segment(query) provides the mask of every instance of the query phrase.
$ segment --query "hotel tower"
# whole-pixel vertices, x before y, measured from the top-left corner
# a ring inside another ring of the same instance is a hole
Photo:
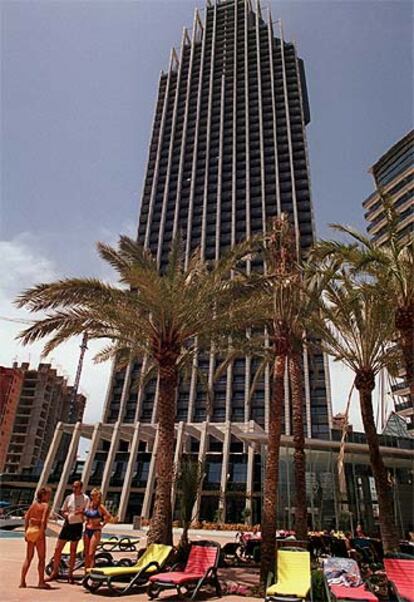
[[[165,268],[172,239],[179,233],[183,239],[187,258],[198,246],[207,260],[215,260],[228,248],[247,237],[264,231],[268,219],[287,211],[295,228],[298,254],[305,255],[315,238],[306,135],[310,115],[303,61],[298,56],[294,44],[284,41],[281,22],[273,20],[269,10],[247,0],[207,2],[203,10],[195,10],[192,31],[184,29],[179,50],[171,50],[168,67],[160,76],[141,203],[138,238],[157,258],[160,270]],[[260,521],[260,495],[270,392],[269,372],[264,374],[251,400],[248,394],[257,366],[255,359],[240,357],[215,384],[214,402],[211,414],[207,418],[205,386],[198,380],[195,368],[190,380],[181,382],[177,394],[176,463],[184,451],[204,460],[206,475],[198,497],[197,510],[200,519],[211,519],[220,512],[221,517],[236,522],[246,507],[255,522]],[[142,387],[140,381],[143,367],[138,361],[121,370],[114,367],[101,423],[94,425],[78,425],[73,434],[73,442],[82,435],[91,438],[91,447],[83,472],[84,482],[100,484],[105,494],[115,500],[121,519],[150,515],[154,486],[154,460],[157,450],[157,379]],[[331,411],[327,366],[322,352],[303,356],[305,435],[309,440],[330,440]],[[288,454],[291,447],[291,399],[289,381],[285,378],[284,443]],[[198,366],[210,379],[218,359],[210,354],[198,354]],[[63,494],[71,469],[63,467],[55,504]]]

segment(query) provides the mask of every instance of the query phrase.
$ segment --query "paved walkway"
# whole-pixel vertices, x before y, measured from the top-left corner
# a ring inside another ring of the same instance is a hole
[[[37,582],[37,566],[36,555],[33,561],[27,579],[28,589],[18,589],[21,568],[25,554],[25,543],[23,539],[1,539],[0,540],[0,599],[4,602],[97,602],[107,600],[108,596],[90,594],[78,585],[70,585],[64,582],[52,583],[53,589],[49,591],[38,590],[35,586]],[[230,584],[238,584],[254,586],[258,581],[257,570],[228,568],[220,571],[220,580]],[[258,598],[236,596],[232,594],[224,597],[222,602],[258,602]],[[149,602],[145,590],[143,592],[126,596],[123,600],[131,600],[135,602]],[[48,538],[48,549],[46,557],[48,560],[52,556],[55,542],[54,538]],[[162,598],[177,598],[171,594],[163,594]],[[209,597],[208,600],[217,601],[217,597]],[[197,533],[199,539],[203,538]],[[214,537],[219,541],[220,537]],[[200,600],[204,599],[200,595]]]

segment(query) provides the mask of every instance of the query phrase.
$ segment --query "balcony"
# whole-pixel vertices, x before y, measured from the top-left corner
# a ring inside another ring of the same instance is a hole
[[[399,396],[405,396],[409,394],[409,388],[407,383],[403,381],[403,382],[396,383],[391,386],[391,390],[393,394],[395,394]]]
[[[413,413],[413,408],[411,402],[407,400],[408,401],[396,402],[395,404],[395,408],[396,412],[402,412],[406,410],[411,410]]]

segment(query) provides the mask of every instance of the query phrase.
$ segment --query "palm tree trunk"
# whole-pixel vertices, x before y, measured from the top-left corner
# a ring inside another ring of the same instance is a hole
[[[261,552],[260,580],[262,587],[265,587],[269,572],[275,570],[276,519],[276,514],[279,468],[279,457],[282,428],[282,411],[284,395],[284,377],[287,358],[283,355],[278,355],[275,360],[273,369],[272,390],[272,397],[269,407],[269,420],[267,452],[264,489],[264,495],[261,526],[262,537]]]
[[[155,503],[147,538],[148,543],[159,543],[171,545],[173,541],[172,532],[172,508],[171,493],[174,470],[174,442],[175,400],[178,375],[176,364],[176,358],[169,357],[166,361],[160,362],[159,369],[158,420],[158,447],[156,461],[156,480]]]
[[[289,372],[292,391],[292,407],[293,429],[294,453],[295,491],[295,526],[296,536],[299,540],[303,540],[307,538],[307,510],[306,487],[306,469],[305,444],[304,430],[303,409],[304,405],[300,355],[294,352],[289,359]]]
[[[361,373],[356,375],[355,382],[355,386],[359,391],[362,419],[369,449],[370,461],[375,482],[378,499],[380,529],[384,552],[389,552],[398,551],[398,538],[396,526],[394,520],[394,512],[393,508],[391,487],[388,478],[387,470],[384,464],[379,447],[379,441],[375,425],[372,403],[372,392],[375,385],[374,374]]]

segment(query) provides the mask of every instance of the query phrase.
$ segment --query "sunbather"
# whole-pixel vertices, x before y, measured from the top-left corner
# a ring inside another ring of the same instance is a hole
[[[88,568],[92,568],[94,564],[95,553],[101,538],[102,528],[113,519],[112,515],[108,512],[102,502],[102,495],[100,490],[95,488],[91,492],[91,499],[84,510],[84,514],[86,521],[83,535],[85,562],[85,575]]]
[[[21,573],[21,579],[19,587],[26,588],[26,576],[28,571],[36,549],[38,557],[38,572],[39,578],[38,587],[42,589],[50,589],[50,586],[46,583],[44,578],[46,549],[46,540],[45,533],[49,511],[49,503],[51,492],[49,488],[43,487],[37,493],[36,500],[30,507],[25,516],[25,540],[27,544],[26,549],[26,556]]]

